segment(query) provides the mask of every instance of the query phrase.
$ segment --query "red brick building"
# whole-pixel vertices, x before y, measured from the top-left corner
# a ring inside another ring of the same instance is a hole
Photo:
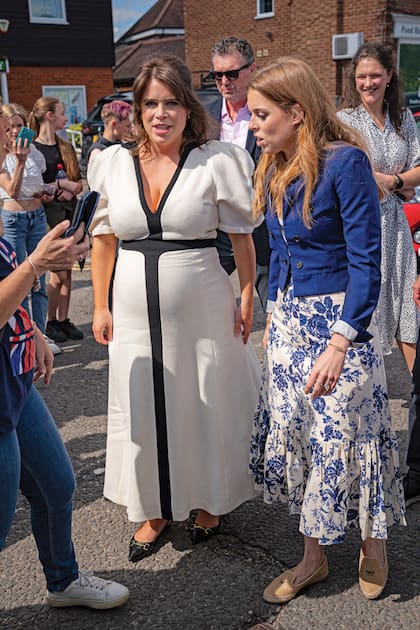
[[[8,32],[0,36],[0,58],[4,57],[8,59],[9,73],[0,72],[0,89],[3,99],[20,103],[29,109],[40,95],[56,96],[64,103],[69,123],[80,122],[99,97],[113,92],[112,68],[114,61],[113,30],[111,0],[60,0],[44,2],[30,1],[0,0],[0,18],[9,20]]]
[[[214,42],[224,37],[233,35],[246,38],[254,48],[258,67],[263,67],[279,56],[284,54],[296,56],[308,62],[322,79],[332,96],[342,96],[344,72],[354,51],[361,41],[381,41],[392,45],[395,49],[406,90],[414,91],[418,89],[420,74],[420,0],[359,0],[355,2],[340,0],[239,0],[228,3],[224,0],[214,0],[210,3],[197,2],[193,0],[184,0],[185,48],[187,62],[193,72],[195,87],[202,83],[210,67],[210,50]],[[335,52],[342,58],[333,59],[333,36],[346,35],[335,40]]]

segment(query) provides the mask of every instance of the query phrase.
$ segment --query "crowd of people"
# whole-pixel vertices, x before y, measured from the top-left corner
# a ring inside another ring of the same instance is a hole
[[[345,103],[338,114],[319,78],[305,61],[285,56],[257,71],[250,42],[232,36],[216,43],[211,52],[212,74],[221,97],[206,110],[194,94],[189,67],[175,55],[157,55],[144,62],[133,85],[133,107],[112,101],[103,108],[104,134],[90,151],[87,179],[101,199],[92,226],[93,335],[109,352],[109,395],[104,497],[127,508],[128,520],[139,524],[128,542],[128,561],[136,563],[156,552],[162,531],[195,513],[190,542],[203,543],[218,534],[223,516],[261,493],[265,503],[286,502],[290,513],[300,515],[299,530],[303,538],[303,560],[270,582],[262,595],[269,604],[286,604],[304,588],[328,578],[327,546],[342,543],[349,527],[358,526],[361,538],[358,582],[365,598],[378,599],[387,584],[387,528],[405,524],[405,508],[420,497],[420,353],[416,354],[420,291],[411,239],[401,202],[420,184],[420,147],[411,113],[405,107],[391,49],[379,43],[363,44],[351,62]],[[32,525],[47,581],[48,602],[54,606],[83,605],[100,608],[119,606],[129,597],[127,588],[78,570],[71,538],[71,504],[75,477],[57,429],[32,380],[50,378],[52,360],[44,334],[59,342],[82,334],[68,318],[72,262],[87,255],[87,238],[78,243],[81,233],[61,239],[82,185],[75,155],[56,133],[65,125],[63,105],[55,99],[43,97],[36,102],[28,119],[37,136],[33,146],[16,138],[20,127],[26,124],[26,112],[16,104],[0,109],[0,179],[6,240],[0,238],[0,340],[3,394],[12,402],[0,415],[0,478],[6,479],[8,508],[0,520],[0,549],[4,544],[12,522],[19,482],[37,516]],[[415,379],[406,475],[401,477],[397,438],[392,428],[383,355],[389,353],[395,338]],[[249,338],[253,319],[254,285],[266,314],[262,372]],[[35,480],[30,460],[43,434],[45,455]],[[59,512],[60,537],[46,540],[51,510]],[[228,276],[237,268],[241,296],[237,302]],[[19,366],[13,359],[10,344],[21,342]],[[57,180],[58,164],[63,164],[67,177]],[[58,471],[55,479],[41,474],[48,468]],[[34,323],[27,317],[29,292]],[[42,274],[50,269],[48,291]]]

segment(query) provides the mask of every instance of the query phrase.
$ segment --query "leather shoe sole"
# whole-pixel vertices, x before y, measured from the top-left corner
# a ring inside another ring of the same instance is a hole
[[[325,580],[328,575],[328,565],[327,558],[325,558],[319,567],[314,573],[301,583],[297,584],[293,583],[296,577],[292,570],[288,570],[284,572],[269,584],[264,591],[263,597],[266,602],[273,604],[281,604],[286,603],[293,599],[302,589],[312,584]]]
[[[385,562],[384,566],[381,566],[378,558],[372,557],[366,557],[361,548],[360,552],[359,569],[359,582],[360,588],[364,596],[369,599],[376,599],[381,595],[385,587],[388,577],[388,573],[389,571],[387,558],[385,552]]]

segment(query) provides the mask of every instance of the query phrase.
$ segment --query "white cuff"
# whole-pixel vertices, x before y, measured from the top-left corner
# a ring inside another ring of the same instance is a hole
[[[272,314],[274,310],[276,302],[273,300],[267,300],[266,313],[268,314]]]
[[[354,341],[358,335],[358,331],[351,326],[346,322],[342,320],[338,320],[333,324],[329,328],[332,333],[336,333],[340,334],[350,341]]]

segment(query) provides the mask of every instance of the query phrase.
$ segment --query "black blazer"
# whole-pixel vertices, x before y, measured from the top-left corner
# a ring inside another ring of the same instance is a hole
[[[256,251],[256,261],[259,266],[268,266],[270,259],[270,249],[267,228],[264,220],[261,225],[254,230],[253,234],[253,238]],[[257,165],[261,152],[259,147],[257,146],[255,137],[250,129],[247,136],[246,149],[254,162],[255,166]],[[220,124],[223,99],[221,95],[219,98],[207,105],[206,109],[209,115]]]

